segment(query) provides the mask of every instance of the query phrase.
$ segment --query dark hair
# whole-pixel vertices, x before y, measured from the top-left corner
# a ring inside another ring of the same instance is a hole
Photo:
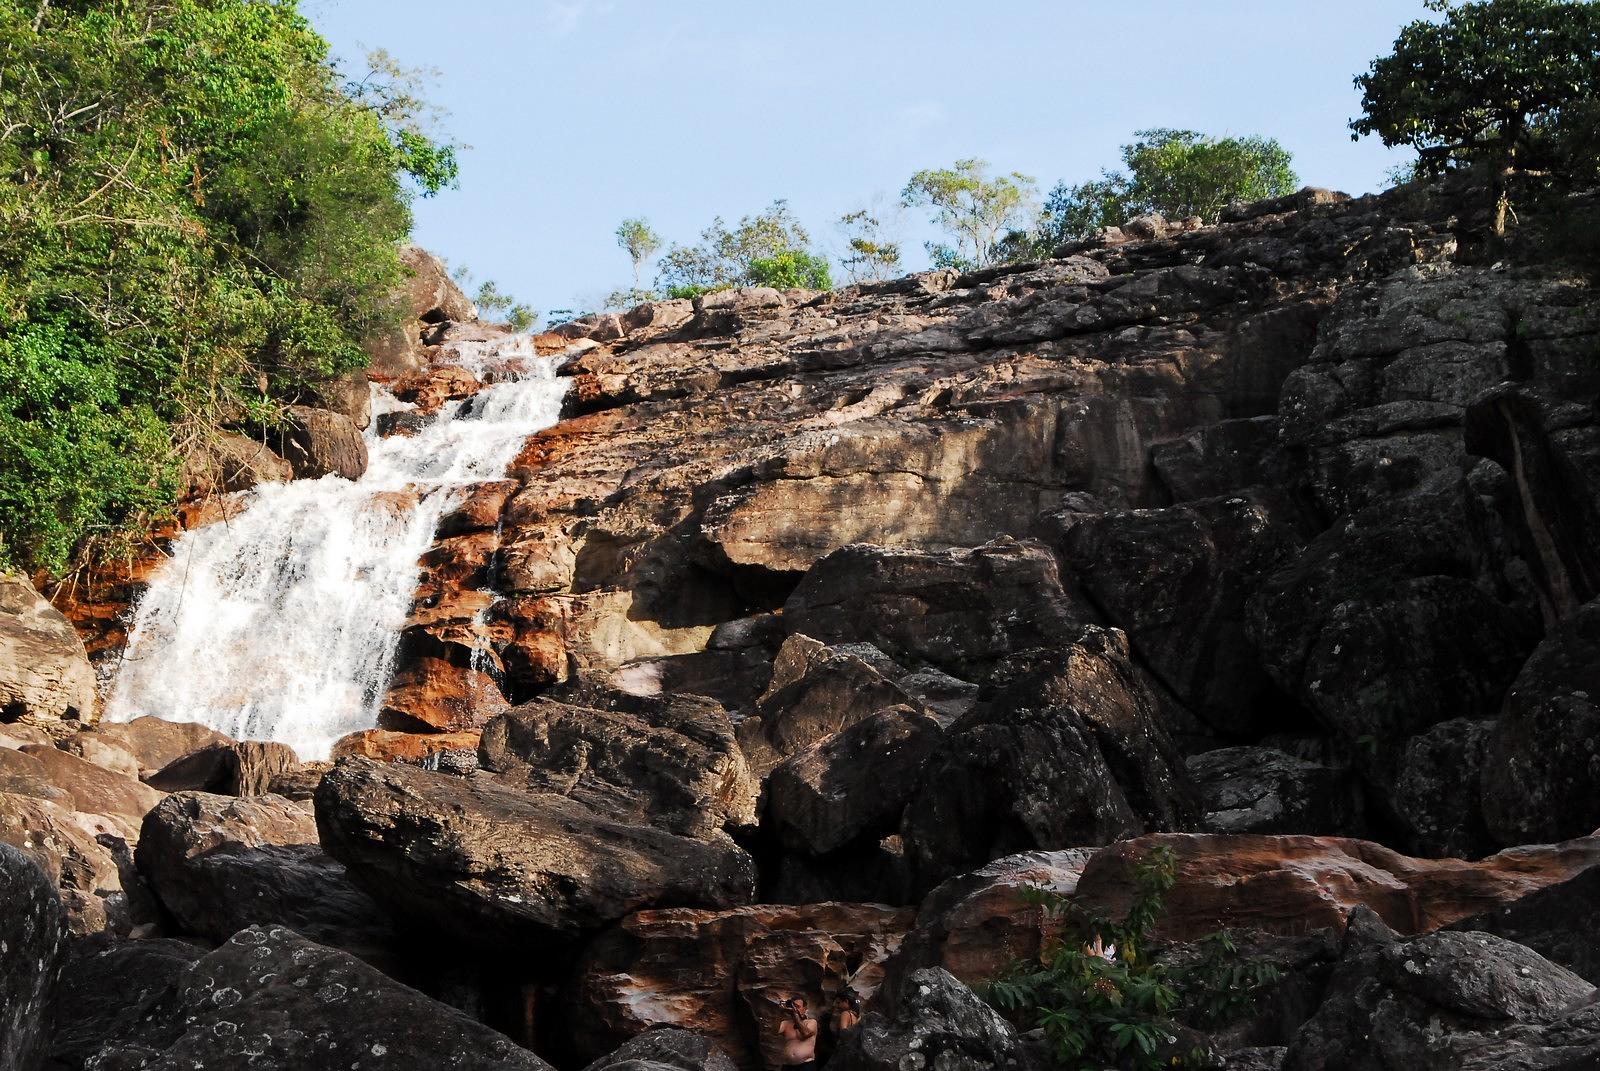
[[[838,992],[835,997],[836,1002],[841,1001],[846,1002],[852,1011],[859,1013],[861,1009],[861,997],[852,989],[847,988]]]

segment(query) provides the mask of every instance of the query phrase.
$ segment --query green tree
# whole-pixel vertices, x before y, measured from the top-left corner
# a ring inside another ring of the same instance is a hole
[[[845,214],[837,223],[845,238],[850,251],[841,261],[852,282],[879,281],[899,275],[901,268],[901,256],[898,243],[889,240],[879,214],[867,209],[861,209]]]
[[[1453,5],[1444,0],[1429,0],[1428,8],[1445,16],[1441,21],[1417,20],[1402,28],[1390,55],[1375,60],[1355,81],[1363,93],[1363,116],[1351,121],[1352,138],[1375,134],[1388,146],[1408,145],[1417,151],[1419,172],[1435,175],[1457,165],[1483,168],[1494,203],[1494,232],[1505,234],[1512,179],[1535,171],[1567,178],[1594,177],[1593,126],[1600,97],[1600,6],[1579,0],[1483,0]]]
[[[1292,168],[1292,155],[1274,139],[1254,136],[1215,138],[1193,131],[1160,128],[1135,132],[1136,141],[1121,148],[1123,171],[1103,171],[1099,179],[1073,185],[1059,183],[1047,198],[1039,232],[1040,246],[1092,236],[1104,227],[1119,225],[1142,214],[1156,213],[1175,220],[1197,216],[1214,221],[1229,202],[1258,200],[1294,192],[1299,181]]]
[[[618,245],[628,253],[632,266],[635,292],[641,291],[641,272],[644,264],[650,260],[661,247],[661,239],[644,218],[630,218],[623,221],[618,227],[615,234]]]
[[[832,288],[830,265],[825,258],[803,250],[786,250],[769,257],[759,257],[752,260],[746,273],[746,281],[751,285],[787,289],[827,290]]]
[[[966,269],[988,266],[1001,258],[996,244],[1011,230],[1026,226],[1034,203],[1036,180],[1017,172],[990,177],[986,161],[973,158],[958,161],[950,168],[920,170],[912,176],[902,192],[902,202],[908,207],[924,207],[932,210],[932,221],[954,239],[954,245],[928,242],[927,249],[936,266]]]
[[[779,199],[759,214],[743,217],[731,230],[720,216],[701,234],[700,244],[689,247],[674,244],[661,258],[656,288],[672,297],[691,297],[713,290],[752,285],[775,285],[766,280],[783,276],[811,280],[798,284],[810,288],[828,287],[826,260],[810,250],[810,235],[794,217],[785,200]]]
[[[396,245],[410,229],[409,201],[449,186],[457,174],[453,147],[430,138],[405,72],[384,60],[359,85],[343,79],[292,0],[123,0],[113,3],[0,0],[0,564],[59,572],[86,546],[129,529],[172,501],[183,456],[226,427],[259,426],[309,384],[365,363],[361,342],[397,318],[391,298],[404,276]]]

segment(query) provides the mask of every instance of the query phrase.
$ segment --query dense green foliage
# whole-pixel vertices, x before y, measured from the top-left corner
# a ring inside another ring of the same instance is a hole
[[[826,260],[810,249],[810,235],[792,214],[786,201],[779,199],[758,215],[744,217],[731,230],[719,216],[702,234],[700,244],[690,247],[674,245],[662,256],[656,282],[657,289],[670,297],[694,297],[711,291],[739,286],[795,286],[822,290],[831,286]]]
[[[1121,148],[1124,171],[1105,171],[1099,179],[1074,185],[1060,184],[1049,195],[1039,229],[1041,245],[1087,237],[1108,226],[1117,226],[1140,215],[1154,212],[1175,220],[1198,216],[1213,222],[1229,202],[1258,200],[1294,192],[1299,182],[1291,166],[1291,155],[1275,139],[1259,137],[1217,138],[1186,130],[1156,129],[1136,132],[1136,141]]]
[[[902,202],[908,207],[930,208],[933,222],[953,238],[954,244],[928,243],[926,247],[934,266],[969,270],[1007,261],[1005,238],[1008,232],[1026,225],[1034,204],[1035,180],[1018,172],[990,177],[985,160],[964,158],[948,168],[926,169],[913,174],[902,192]]]
[[[326,45],[287,0],[0,0],[0,563],[60,571],[91,538],[110,534],[172,500],[181,456],[226,422],[241,426],[271,418],[273,401],[365,361],[360,342],[394,316],[387,299],[403,276],[395,245],[410,229],[406,174],[427,194],[454,181],[455,153],[422,133],[408,84],[384,61],[359,83],[343,84],[330,64]]]
[[[1512,178],[1536,172],[1539,178],[1591,181],[1600,173],[1595,154],[1595,124],[1600,115],[1600,6],[1581,0],[1485,0],[1453,5],[1444,0],[1430,0],[1430,8],[1445,15],[1440,21],[1418,20],[1402,28],[1391,54],[1378,59],[1355,82],[1363,92],[1363,115],[1350,123],[1354,136],[1376,135],[1388,146],[1406,145],[1418,150],[1418,171],[1429,176],[1460,165],[1483,169],[1495,200],[1495,233],[1504,233]]]
[[[1217,1026],[1248,1010],[1260,991],[1276,982],[1279,973],[1269,964],[1241,962],[1231,936],[1223,932],[1202,939],[1198,961],[1183,971],[1171,971],[1148,956],[1148,946],[1166,896],[1176,882],[1176,860],[1168,848],[1156,848],[1140,861],[1136,871],[1138,893],[1126,917],[1116,924],[1085,913],[1065,897],[1046,889],[1025,889],[1025,897],[1059,922],[1070,915],[1066,936],[1048,942],[1036,963],[1017,963],[982,989],[984,998],[1023,1029],[1043,1028],[1059,1065],[1071,1071],[1117,1067],[1134,1071],[1207,1066],[1208,1055],[1201,1047],[1181,1045],[1174,1023],[1183,1018],[1198,1026]]]

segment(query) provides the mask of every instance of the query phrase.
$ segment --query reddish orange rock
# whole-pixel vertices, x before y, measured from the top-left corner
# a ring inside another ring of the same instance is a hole
[[[638,912],[598,939],[585,954],[569,993],[573,1040],[588,1057],[598,1057],[648,1029],[666,1026],[692,1030],[712,1039],[746,1070],[782,1067],[776,1027],[783,1012],[775,1002],[792,994],[804,997],[814,1012],[826,1012],[833,995],[848,984],[869,1001],[883,978],[883,966],[912,922],[912,910],[860,904],[827,903],[801,906],[756,906],[720,911],[678,909]]]
[[[1114,918],[1127,910],[1135,894],[1134,869],[1153,847],[1167,845],[1176,855],[1178,875],[1157,930],[1162,937],[1187,941],[1224,927],[1248,927],[1289,936],[1324,927],[1342,927],[1351,909],[1362,904],[1376,912],[1391,928],[1405,934],[1425,933],[1568,879],[1600,862],[1600,837],[1585,837],[1557,844],[1517,847],[1478,861],[1412,858],[1373,843],[1353,839],[1299,836],[1156,834],[1117,844],[1097,852],[1084,869],[1074,900]]]
[[[493,679],[485,673],[469,666],[459,666],[443,658],[423,656],[413,659],[396,673],[379,715],[379,727],[404,732],[455,732],[477,729],[509,706]]]
[[[442,750],[477,749],[480,737],[479,731],[465,731],[449,733],[414,733],[369,729],[348,734],[336,741],[332,749],[332,757],[358,756],[386,762],[415,761]]]
[[[445,364],[436,366],[401,377],[390,386],[396,397],[414,404],[419,412],[428,413],[435,411],[449,401],[468,397],[482,388],[482,384],[472,372],[462,366]]]

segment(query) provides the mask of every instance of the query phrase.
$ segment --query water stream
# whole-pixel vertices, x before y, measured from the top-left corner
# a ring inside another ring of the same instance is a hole
[[[233,737],[282,741],[305,759],[324,758],[338,736],[374,725],[419,577],[419,559],[431,545],[438,523],[474,484],[501,478],[529,435],[556,422],[568,381],[555,377],[553,361],[533,357],[526,338],[508,342],[464,345],[458,361],[494,384],[466,401],[449,403],[416,435],[376,437],[377,414],[410,408],[384,389],[374,387],[374,428],[368,430],[369,470],[354,483],[335,476],[262,486],[247,492],[246,507],[228,519],[183,533],[141,597],[105,715],[112,722],[147,714],[204,723]]]

